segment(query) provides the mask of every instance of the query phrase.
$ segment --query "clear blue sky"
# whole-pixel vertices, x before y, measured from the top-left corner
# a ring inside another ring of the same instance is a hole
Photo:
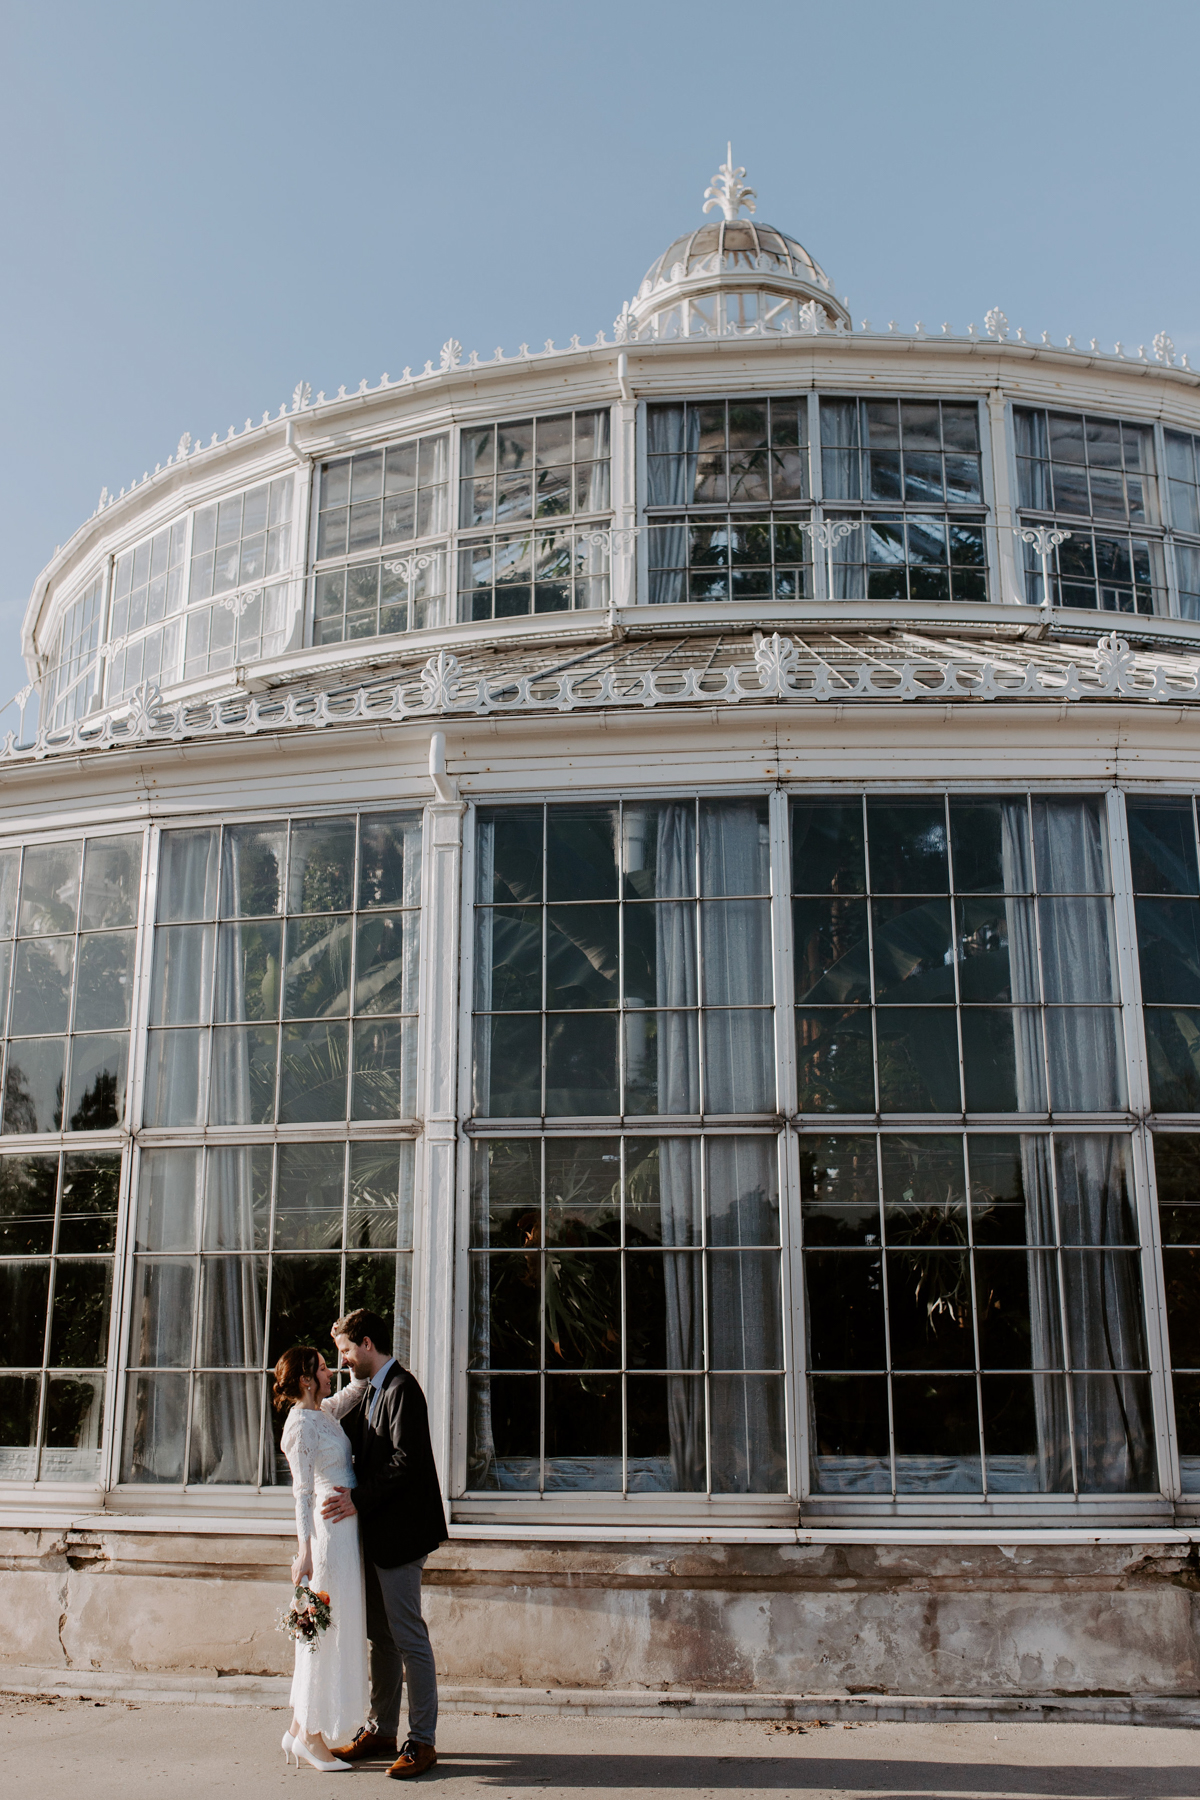
[[[963,327],[996,304],[1027,331],[1135,346],[1165,327],[1180,348],[1200,353],[1195,92],[1200,12],[1195,4],[1006,0],[1006,4],[689,0],[439,0],[193,0],[4,0],[0,76],[3,434],[0,702],[24,682],[18,627],[36,572],[97,503],[170,455],[184,429],[204,438],[282,403],[300,378],[328,391],[423,364],[451,334],[482,353],[606,330],[652,260],[676,233],[700,221],[700,198],[730,139],[759,196],[758,218],[795,232],[824,266],[859,318]]]

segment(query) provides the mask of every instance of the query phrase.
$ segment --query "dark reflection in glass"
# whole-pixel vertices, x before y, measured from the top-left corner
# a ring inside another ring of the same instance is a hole
[[[897,1488],[901,1492],[978,1492],[982,1489],[977,1395],[973,1378],[939,1375],[897,1375],[892,1382],[893,1417]]]
[[[1143,1013],[1150,1074],[1151,1105],[1159,1113],[1200,1112],[1200,1009],[1146,1007]]]
[[[273,1244],[276,1249],[338,1249],[342,1246],[343,1220],[344,1149],[340,1143],[281,1144],[280,1145]]]
[[[894,1367],[910,1369],[973,1368],[975,1361],[969,1263],[966,1251],[888,1248],[887,1269],[891,1361]],[[896,1236],[922,1228],[889,1219],[887,1223],[889,1246]]]
[[[578,1008],[615,1007],[618,1003],[618,937],[619,913],[616,905],[549,906],[546,915],[546,1005],[550,1008]]]
[[[545,1482],[547,1490],[561,1488],[607,1490],[620,1490],[622,1483],[622,1383],[619,1375],[576,1377],[555,1374],[545,1378]]]
[[[1070,1379],[1081,1490],[1089,1492],[1151,1492],[1158,1486],[1149,1378],[1144,1374],[1103,1373],[1074,1374]]]
[[[942,802],[890,797],[886,799],[867,799],[867,813],[871,858],[872,890],[877,893],[918,894],[947,892],[949,888],[945,807]]]
[[[1197,866],[1196,834],[1191,800],[1154,800],[1129,797],[1126,802],[1133,884],[1136,894],[1200,894],[1200,871]]]
[[[408,1019],[368,1019],[355,1023],[353,1030],[354,1065],[351,1116],[354,1120],[401,1118],[412,1118],[416,1109],[416,1023]]]
[[[342,1119],[346,1117],[346,1094],[349,1063],[349,1027],[345,1024],[322,1023],[306,1025],[284,1025],[281,1034],[279,1093],[279,1118],[281,1123]]]
[[[965,1003],[1022,1001],[1035,1003],[1040,999],[1037,934],[1032,902],[1018,899],[998,900],[960,900],[956,904],[957,946],[961,1000]]]
[[[543,855],[543,810],[539,807],[506,809],[498,814],[481,813],[478,826],[479,834],[477,896],[481,903],[527,904],[542,899]]]
[[[621,1258],[612,1252],[592,1254],[565,1249],[546,1258],[544,1296],[545,1355],[547,1367],[613,1368],[621,1366]]]
[[[52,1250],[58,1175],[58,1155],[7,1157],[0,1159],[0,1256],[45,1255]],[[63,1248],[94,1247],[70,1245]]]
[[[1048,1189],[1048,1137],[1028,1136],[972,1134],[967,1141],[970,1172],[973,1240],[978,1244],[1023,1245],[1027,1242],[1025,1172],[1027,1165],[1036,1184],[1041,1175]]]
[[[419,913],[410,912],[398,914],[376,913],[358,923],[357,939],[354,1010],[360,1014],[401,1013],[413,1014],[417,1011],[419,939]]]
[[[288,919],[284,984],[284,1016],[290,1018],[325,1018],[345,1015],[349,1010],[352,922],[349,915]]]
[[[475,1020],[474,1111],[484,1117],[536,1117],[542,1113],[541,1082],[542,1021],[539,1013],[482,1017]]]
[[[898,1007],[879,1008],[877,1018],[880,1095],[880,1107],[883,1112],[958,1112],[960,1108],[957,1030],[953,1008],[904,1008]]]
[[[1200,1004],[1200,900],[1137,898],[1136,905],[1138,942],[1143,1000],[1148,1004],[1167,1003]]]
[[[547,1016],[546,1051],[546,1116],[602,1116],[615,1114],[620,1110],[617,1057],[617,1017],[598,1013],[558,1014]]]
[[[881,1237],[875,1140],[869,1136],[845,1136],[802,1140],[800,1155],[804,1239],[807,1245],[849,1248],[879,1246]]]
[[[810,1366],[816,1369],[880,1369],[886,1366],[883,1303],[882,1256],[877,1252],[809,1250],[805,1254]]]
[[[1034,1365],[1030,1311],[1031,1293],[1038,1298],[1040,1340],[1045,1339],[1049,1314],[1057,1315],[1057,1276],[1052,1257],[1044,1253],[1009,1250],[977,1250],[975,1257],[976,1298],[981,1367],[991,1369],[1029,1369]],[[1046,1360],[1047,1343],[1039,1341],[1040,1360]],[[1057,1349],[1058,1331],[1053,1332],[1053,1344]]]
[[[540,907],[480,909],[477,915],[477,1006],[501,1010],[539,1008],[542,1003],[542,913]]]
[[[884,1219],[888,1245],[894,1247],[931,1245],[965,1247],[968,1240],[962,1137],[948,1134],[915,1134],[900,1136],[887,1135],[881,1140]]]
[[[907,899],[873,899],[871,903],[876,997],[881,1003],[942,1004],[954,1003],[955,993],[950,908],[946,900],[917,902]]]
[[[271,1312],[266,1361],[271,1366],[286,1347],[297,1343],[310,1343],[322,1347],[328,1343],[331,1321],[341,1314],[341,1257],[334,1255],[287,1255],[274,1257],[272,1264]]]
[[[1155,1184],[1157,1195],[1161,1237],[1164,1244],[1200,1245],[1200,1138],[1190,1133],[1155,1133],[1153,1139]]]
[[[68,1129],[75,1131],[108,1129],[118,1124],[124,1112],[128,1049],[128,1034],[91,1034],[72,1039],[70,1078],[67,1100]]]
[[[617,898],[616,833],[617,810],[615,806],[554,806],[548,811],[546,863],[547,898],[551,900],[596,900]]]
[[[872,1015],[868,1007],[841,1009],[829,1007],[797,1009],[798,1100],[801,1112],[875,1112],[875,1102]]]
[[[541,1363],[541,1257],[534,1248],[527,1254],[513,1253],[471,1257],[472,1299],[471,1367],[537,1369]]]
[[[10,1261],[0,1262],[0,1367],[38,1367],[42,1366],[48,1297],[49,1263]]]
[[[863,899],[813,899],[793,899],[795,979],[797,1000],[811,1004],[844,1004],[870,1000],[870,961],[867,934],[867,902]]]
[[[352,907],[355,842],[355,822],[353,818],[292,822],[288,882],[288,910],[294,913],[341,912]]]
[[[620,1245],[621,1164],[619,1138],[547,1138],[545,1148],[545,1242],[549,1245],[579,1247]]]
[[[966,1111],[971,1112],[1040,1112],[1046,1109],[1045,1070],[1040,1016],[1035,1008],[964,1007],[961,1021]]]
[[[50,1366],[86,1368],[101,1366],[106,1362],[112,1266],[108,1259],[87,1261],[62,1260],[56,1264],[53,1311],[47,1360]]]
[[[958,894],[1031,892],[1033,884],[1026,801],[1022,798],[1015,800],[951,799],[949,804],[955,887]]]
[[[259,923],[224,924],[220,927],[213,1015],[216,1020],[234,1022],[276,1019],[280,1013],[282,925],[276,920]]]
[[[1178,1368],[1200,1369],[1200,1248],[1164,1247],[1162,1254],[1165,1298],[1172,1365]]]
[[[817,1376],[811,1380],[813,1440],[812,1463],[814,1488],[821,1493],[884,1493],[891,1489],[888,1398],[886,1376]]]
[[[703,1492],[706,1486],[704,1381],[688,1376],[647,1377],[631,1375],[626,1384],[628,1475],[628,1492]]]
[[[496,1376],[469,1379],[468,1468],[468,1487],[473,1490],[536,1490],[539,1484],[541,1407],[540,1384],[536,1377]]]
[[[861,894],[865,889],[865,860],[862,803],[857,800],[851,803],[823,802],[792,806],[791,813],[793,891],[798,894]]]

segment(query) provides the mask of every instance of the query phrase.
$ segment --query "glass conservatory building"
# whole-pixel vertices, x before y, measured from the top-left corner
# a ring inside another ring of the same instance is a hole
[[[554,1688],[560,1703],[794,1710],[948,1694],[1184,1712],[1200,1690],[1192,1613],[1200,1482],[1200,379],[1162,333],[1136,354],[1027,337],[995,309],[964,333],[858,323],[807,250],[764,223],[731,162],[714,181],[701,222],[660,256],[608,335],[483,359],[448,340],[435,367],[314,398],[303,381],[279,414],[177,452],[99,507],[37,578],[23,629],[31,686],[0,756],[0,1510],[10,1685],[147,1690],[170,1679],[274,1693],[286,1648],[272,1630],[291,1532],[290,1492],[266,1395],[274,1358],[357,1303],[383,1310],[427,1393],[453,1536],[426,1571],[428,1609],[450,1700]]]

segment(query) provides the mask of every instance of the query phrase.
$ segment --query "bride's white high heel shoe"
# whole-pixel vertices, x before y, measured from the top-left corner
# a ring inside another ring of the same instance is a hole
[[[281,1746],[289,1763],[292,1756],[296,1759],[297,1769],[302,1759],[315,1769],[326,1772],[336,1772],[349,1770],[352,1764],[334,1757],[326,1761],[315,1756],[300,1739],[285,1731]]]

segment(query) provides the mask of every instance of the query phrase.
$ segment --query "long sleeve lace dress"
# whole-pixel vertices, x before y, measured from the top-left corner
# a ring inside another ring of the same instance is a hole
[[[364,1580],[356,1517],[330,1523],[321,1518],[321,1504],[335,1487],[355,1487],[350,1444],[338,1421],[322,1411],[293,1407],[285,1424],[281,1444],[292,1474],[298,1543],[311,1542],[313,1565],[310,1587],[329,1593],[332,1621],[313,1649],[297,1641],[291,1701],[296,1719],[310,1734],[320,1732],[330,1747],[349,1741],[368,1716],[368,1680]]]

